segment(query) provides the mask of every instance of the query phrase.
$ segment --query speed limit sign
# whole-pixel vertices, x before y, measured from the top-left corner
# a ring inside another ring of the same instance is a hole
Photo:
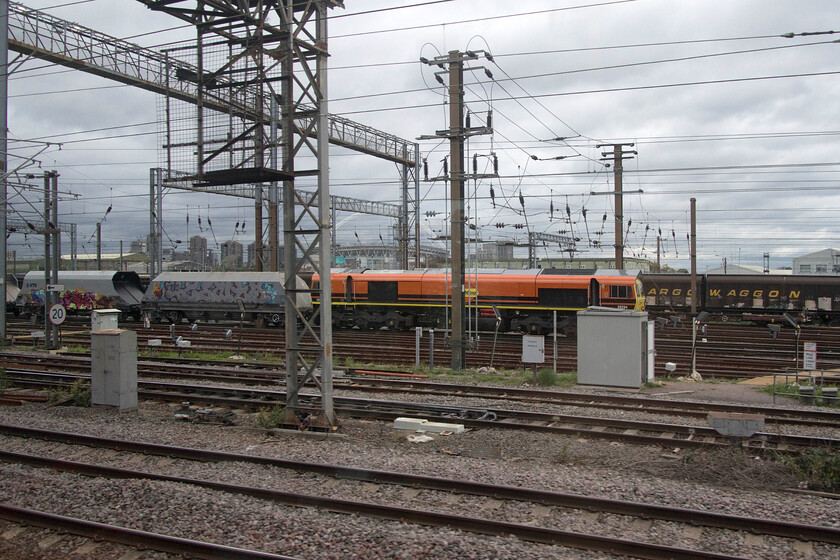
[[[49,313],[49,318],[50,322],[54,325],[61,325],[65,320],[67,315],[65,307],[61,304],[55,304],[50,308]]]

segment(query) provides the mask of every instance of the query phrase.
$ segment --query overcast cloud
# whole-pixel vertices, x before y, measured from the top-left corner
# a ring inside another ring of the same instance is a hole
[[[485,240],[525,242],[527,230],[513,227],[527,222],[529,230],[578,236],[579,256],[613,255],[613,197],[595,194],[614,191],[612,168],[603,166],[600,144],[632,142],[638,154],[624,165],[626,255],[656,258],[656,236],[663,233],[663,265],[688,267],[689,199],[697,198],[699,270],[734,263],[761,265],[766,252],[772,268],[789,265],[794,256],[838,245],[838,152],[840,79],[838,34],[812,34],[840,28],[840,4],[834,1],[641,0],[620,2],[538,0],[517,2],[459,0],[353,16],[379,8],[416,4],[420,0],[346,0],[346,9],[333,9],[330,24],[329,111],[412,141],[448,126],[443,88],[434,80],[435,69],[417,61],[455,50],[486,50],[495,57],[472,64],[490,69],[495,81],[478,71],[470,73],[466,98],[476,126],[493,109],[495,135],[472,139],[468,154],[498,154],[500,178],[470,184],[469,212]],[[109,205],[115,206],[103,225],[104,252],[113,252],[148,233],[148,169],[159,165],[159,109],[155,94],[33,59],[13,72],[9,85],[10,153],[19,158],[40,149],[21,140],[65,142],[38,155],[42,168],[60,172],[61,220],[78,223],[82,254],[96,252],[91,237]],[[233,238],[246,244],[253,240],[253,201],[175,191],[164,197],[166,244],[201,233],[217,243]],[[180,22],[131,0],[97,0],[45,11],[120,39],[179,26]],[[397,203],[399,176],[395,165],[335,147],[331,148],[331,194]],[[391,221],[339,214],[339,243],[391,241]],[[421,211],[438,213],[423,219],[425,235],[445,233],[447,188],[443,182],[423,182]],[[428,159],[430,176],[439,175],[448,147],[438,141],[421,141],[421,156]],[[183,29],[128,39],[148,47],[193,36],[192,30]],[[39,209],[37,194],[10,192],[10,205],[23,217]],[[41,238],[14,234],[7,243],[22,254],[41,251]],[[31,0],[23,5],[42,10],[61,3]],[[539,256],[559,256],[556,248],[544,248]],[[523,216],[518,196],[526,200]],[[77,141],[105,137],[108,141]]]

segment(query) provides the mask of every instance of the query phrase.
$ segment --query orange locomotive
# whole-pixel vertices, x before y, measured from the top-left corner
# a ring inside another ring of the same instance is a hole
[[[639,278],[620,271],[594,272],[547,269],[525,270],[490,269],[467,275],[465,282],[465,300],[468,313],[467,322],[480,330],[493,330],[498,319],[502,331],[517,330],[534,334],[550,332],[553,328],[553,317],[556,310],[560,329],[572,324],[577,311],[593,306],[644,310],[644,296]],[[394,330],[405,330],[418,326],[444,328],[449,320],[451,277],[447,270],[435,269],[382,271],[331,271],[331,279],[333,324],[338,328],[378,329],[384,327]],[[318,278],[316,274],[312,279],[314,288],[318,288]]]

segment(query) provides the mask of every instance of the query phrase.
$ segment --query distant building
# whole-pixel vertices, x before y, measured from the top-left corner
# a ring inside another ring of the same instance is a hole
[[[247,255],[246,260],[246,264],[250,267],[254,265],[256,261],[255,258],[256,254],[256,250],[255,243],[251,243],[247,245],[246,251]]]
[[[705,274],[724,274],[735,275],[742,274],[759,275],[763,274],[778,275],[791,275],[791,269],[773,269],[766,273],[764,267],[755,265],[745,265],[731,264],[727,263],[725,266],[709,269],[703,272]]]
[[[226,270],[237,269],[241,269],[243,266],[243,246],[239,241],[231,240],[221,244],[221,267]]]
[[[798,275],[836,275],[840,274],[840,251],[830,248],[793,258],[793,274]]]
[[[75,270],[84,271],[94,271],[99,270],[110,271],[114,270],[133,271],[140,273],[144,273],[148,272],[148,260],[147,256],[140,253],[118,254],[120,253],[102,253],[99,258],[94,254],[85,254],[76,256]],[[63,254],[60,258],[60,270],[73,270],[73,262],[71,256]],[[41,262],[40,267],[44,267]]]
[[[148,251],[146,250],[147,246],[146,242],[142,240],[133,240],[130,245],[130,253],[142,253],[144,254]]]
[[[478,249],[477,256],[479,262],[486,261],[500,261],[513,259],[513,244],[489,243],[485,243]]]
[[[191,263],[195,263],[199,270],[207,270],[208,268],[212,268],[212,263],[208,262],[207,239],[201,236],[194,236],[189,239],[188,259]]]

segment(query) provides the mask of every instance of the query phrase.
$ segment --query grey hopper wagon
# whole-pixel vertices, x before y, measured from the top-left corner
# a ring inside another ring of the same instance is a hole
[[[277,272],[164,272],[151,281],[143,298],[143,314],[152,322],[168,322],[176,324],[185,320],[195,322],[239,320],[244,309],[246,321],[281,326],[285,324],[285,274]],[[311,296],[304,280],[298,277],[296,281],[298,309],[311,311]]]
[[[119,309],[123,314],[122,319],[139,319],[141,312],[141,302],[143,295],[140,276],[135,272],[125,271],[58,271],[58,283],[60,289],[56,292],[57,303],[61,303],[70,314],[87,314],[94,310],[111,309]],[[43,315],[46,283],[44,271],[30,271],[25,275],[17,303],[20,309],[26,314]]]

